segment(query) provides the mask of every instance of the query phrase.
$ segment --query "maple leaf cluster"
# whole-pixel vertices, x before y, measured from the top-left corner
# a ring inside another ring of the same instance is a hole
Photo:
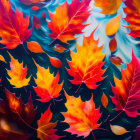
[[[96,140],[105,139],[130,139],[139,140],[140,90],[140,60],[139,56],[140,34],[140,19],[139,0],[73,0],[69,1],[49,0],[0,0],[0,92],[0,139],[5,140],[23,140],[38,139],[45,140],[92,139]],[[126,48],[122,49],[125,43],[130,45],[131,49]],[[98,13],[96,9],[100,9]]]

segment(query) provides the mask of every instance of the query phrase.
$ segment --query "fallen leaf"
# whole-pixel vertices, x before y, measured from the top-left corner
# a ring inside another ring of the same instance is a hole
[[[1,54],[0,56],[0,61],[2,61],[6,63],[5,59]]]
[[[67,111],[66,113],[62,113],[65,119],[64,122],[68,123],[70,127],[68,129],[64,130],[73,134],[77,134],[78,136],[82,136],[87,137],[90,133],[91,131],[96,129],[101,125],[96,122],[100,119],[101,115],[100,112],[100,108],[96,109],[95,108],[95,103],[93,101],[93,97],[88,101],[83,102],[80,97],[76,98],[72,96],[68,96],[65,91],[66,102],[65,105],[67,109]]]
[[[115,34],[118,30],[120,26],[121,15],[119,15],[115,17],[110,20],[109,21],[106,25],[105,30],[106,35],[111,36]]]
[[[50,73],[49,69],[45,69],[45,68],[38,66],[40,65],[35,65],[37,66],[37,79],[34,79],[37,86],[38,87],[34,87],[34,89],[37,95],[41,98],[40,101],[42,102],[46,102],[50,101],[50,100],[58,97],[59,96],[59,92],[62,90],[63,82],[60,84],[58,84],[59,80],[59,73],[56,74],[56,77],[52,76],[54,75]]]
[[[39,10],[39,7],[38,6],[34,6],[31,8],[34,12],[35,11]]]
[[[1,12],[0,13],[0,36],[2,39],[0,42],[1,43],[4,45],[7,45],[3,48],[12,49],[16,48],[18,45],[22,44],[27,41],[29,37],[30,37],[32,33],[32,29],[28,30],[29,22],[29,17],[24,18],[23,16],[23,12],[21,11],[20,13],[16,8],[16,11],[14,12],[11,7],[10,1],[8,0],[0,0],[0,11],[3,11]]]
[[[117,42],[114,36],[112,40],[111,38],[111,41],[109,43],[109,48],[111,52],[112,53],[116,51],[117,47]]]
[[[62,63],[61,60],[55,57],[52,57],[48,55],[49,59],[50,59],[50,63],[56,68],[61,68],[62,67]]]
[[[138,109],[140,109],[140,71],[139,73],[140,65],[140,59],[135,56],[133,52],[132,54],[132,59],[131,63],[128,64],[126,69],[125,70],[121,69],[122,80],[120,80],[115,77],[114,76],[114,80],[116,87],[113,87],[112,85],[112,90],[114,94],[114,97],[112,97],[112,101],[116,106],[117,107],[113,110],[120,111],[120,110],[124,111],[130,117],[137,117],[135,116],[140,115],[140,113],[137,112]]]
[[[140,23],[139,25],[140,21],[139,23],[140,19],[140,0],[126,0],[124,1],[126,6],[124,9],[125,14],[126,12],[126,18],[123,18],[130,24],[126,27],[130,29],[130,31],[129,35],[133,37],[134,38],[139,38],[140,36]]]
[[[139,140],[140,136],[140,126],[139,124],[136,128],[135,132],[134,130],[135,134],[134,140]]]
[[[37,42],[33,41],[31,42],[27,42],[27,47],[31,52],[38,53],[44,53],[43,49],[42,48]]]
[[[112,55],[108,58],[110,58],[110,60],[114,65],[119,66],[123,63],[122,59],[120,57],[113,55]]]
[[[77,43],[77,52],[75,53],[71,51],[71,55],[70,53],[72,60],[70,61],[68,61],[68,63],[70,67],[70,69],[67,69],[68,73],[75,79],[69,81],[72,82],[70,83],[77,85],[81,85],[82,83],[86,84],[87,87],[91,89],[95,89],[99,86],[95,84],[105,78],[100,77],[102,76],[104,72],[105,71],[100,68],[103,66],[104,62],[102,62],[102,61],[105,56],[105,54],[102,54],[102,50],[103,46],[102,47],[98,47],[98,41],[95,41],[93,38],[93,33],[88,37],[84,37],[83,42],[83,46],[79,46]]]
[[[36,28],[39,29],[41,28],[41,23],[39,19],[40,18],[38,18],[33,15],[33,23]]]
[[[66,49],[62,46],[58,44],[56,44],[54,48],[54,51],[61,53],[63,53]]]
[[[81,34],[83,29],[88,25],[81,24],[87,20],[90,14],[89,8],[89,4],[91,0],[81,0],[83,1],[77,0],[73,0],[71,4],[68,4],[66,0],[64,3],[65,4],[59,5],[59,6],[56,10],[55,14],[53,14],[49,12],[50,17],[51,21],[47,21],[48,28],[53,32],[50,35],[49,34],[50,38],[54,39],[53,42],[57,39],[58,39],[65,43],[69,43],[67,41],[73,40],[77,38],[73,36],[77,34]]]
[[[46,18],[46,15],[44,11],[43,10],[42,17],[42,18]]]
[[[115,14],[119,8],[121,4],[122,0],[94,0],[95,3],[93,4],[97,7],[100,7],[102,9],[101,13],[104,14],[108,15]]]
[[[44,112],[46,113],[42,114],[40,120],[37,121],[38,126],[37,133],[37,137],[41,139],[42,140],[58,140],[58,139],[62,137],[60,136],[58,136],[55,134],[56,130],[57,129],[53,129],[56,127],[57,123],[57,122],[54,123],[50,122],[52,118],[52,113],[50,109],[50,107]]]
[[[28,85],[29,82],[31,77],[27,78],[26,79],[27,73],[27,66],[23,67],[23,63],[20,64],[18,60],[14,59],[14,58],[13,56],[9,54],[11,59],[10,66],[10,70],[7,70],[7,74],[9,75],[10,79],[7,80],[11,83],[10,84],[14,86],[14,88],[21,88]]]
[[[124,127],[116,125],[110,125],[110,127],[112,131],[115,135],[122,135],[129,132],[130,131],[127,131]]]
[[[101,98],[101,101],[102,105],[106,108],[108,104],[108,99],[106,95],[105,94],[104,92]]]

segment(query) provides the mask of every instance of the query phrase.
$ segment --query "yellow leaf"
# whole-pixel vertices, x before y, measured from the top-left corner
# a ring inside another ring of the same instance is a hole
[[[11,79],[8,79],[8,80],[10,83],[12,85],[16,88],[20,88],[28,85],[29,81],[30,81],[30,77],[28,78],[26,78],[27,74],[27,67],[26,65],[23,69],[23,63],[20,64],[18,61],[19,60],[17,60],[12,57],[13,56],[9,54],[11,58],[10,67],[11,70],[7,70],[7,72],[9,76]]]
[[[123,127],[116,125],[110,125],[110,127],[112,131],[115,135],[122,135],[129,132],[130,131],[128,131]]]
[[[81,46],[77,44],[77,51],[76,53],[71,51],[71,55],[72,61],[68,61],[70,68],[71,69],[67,69],[68,73],[73,77],[75,78],[72,80],[71,81],[72,84],[79,85],[83,83],[86,84],[87,87],[91,89],[95,89],[99,86],[96,83],[103,80],[102,76],[104,72],[105,71],[101,69],[104,63],[105,62],[102,62],[105,56],[105,54],[102,54],[102,50],[103,46],[99,47],[98,46],[98,41],[93,39],[94,30],[89,37],[84,37],[83,42],[83,46]]]
[[[102,105],[106,108],[108,104],[108,100],[107,96],[103,93],[101,100]]]
[[[6,62],[3,56],[1,54],[0,57],[0,61],[2,61],[6,63]]]
[[[58,84],[59,80],[59,74],[58,72],[54,78],[54,75],[50,73],[49,69],[50,68],[46,69],[42,67],[41,67],[35,63],[37,67],[37,79],[34,79],[37,86],[38,87],[34,87],[34,89],[37,95],[41,98],[40,101],[43,102],[47,102],[54,98],[57,98],[59,96],[59,92],[62,90],[63,82],[60,84]]]
[[[110,36],[115,34],[118,30],[120,25],[121,15],[119,15],[115,17],[110,20],[106,25],[105,31],[106,35]]]
[[[121,4],[121,1],[123,0],[94,0],[95,3],[93,4],[97,7],[100,7],[102,9],[101,13],[104,14],[108,15],[113,14],[115,14],[119,8]]]

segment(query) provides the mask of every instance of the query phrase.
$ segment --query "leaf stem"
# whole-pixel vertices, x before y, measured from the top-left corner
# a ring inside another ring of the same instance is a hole
[[[32,127],[33,126],[31,126],[26,122],[24,120],[18,112],[16,112],[21,120],[22,120],[24,124],[25,124],[30,128],[36,131],[37,131],[37,129]]]
[[[93,140],[96,140],[95,135],[94,137],[93,131],[91,131],[92,137],[93,135]]]
[[[82,84],[80,84],[78,88],[75,92],[75,94],[78,92]]]
[[[123,111],[123,110],[112,119],[109,121],[111,122],[117,118]]]
[[[16,112],[21,120],[22,120],[24,124],[28,126],[30,128],[36,131],[38,131],[45,135],[48,135],[46,136],[51,137],[49,135],[39,129],[37,129],[31,126],[26,122],[24,120],[18,112]]]
[[[109,114],[104,122],[105,123],[108,119],[110,116]]]
[[[95,130],[99,130],[108,131],[107,129],[102,128],[98,128]]]
[[[26,53],[29,55],[29,54],[25,48],[23,44],[21,44],[23,47]]]

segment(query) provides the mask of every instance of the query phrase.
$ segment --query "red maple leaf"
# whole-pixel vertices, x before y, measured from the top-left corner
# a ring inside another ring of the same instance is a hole
[[[52,31],[52,34],[50,34],[50,37],[55,40],[58,39],[65,43],[70,40],[74,40],[75,39],[74,35],[79,34],[81,34],[83,29],[88,25],[81,24],[87,20],[90,14],[89,8],[89,4],[91,0],[81,0],[83,1],[77,0],[73,0],[71,4],[68,4],[66,0],[63,5],[58,5],[60,6],[56,9],[56,13],[55,14],[49,13],[51,21],[47,21],[49,29]]]
[[[140,114],[140,113],[137,112],[138,109],[140,109],[140,59],[136,58],[136,57],[133,52],[132,57],[132,62],[127,65],[127,69],[123,70],[122,68],[121,72],[122,76],[122,80],[120,80],[114,77],[114,79],[116,87],[112,87],[112,90],[114,94],[114,97],[112,97],[112,100],[115,105],[116,105],[116,109],[114,110],[118,111],[121,110],[126,112],[127,115],[131,117],[135,117]]]
[[[124,12],[126,13],[126,17],[125,20],[130,24],[126,27],[130,29],[130,33],[128,34],[130,35],[134,38],[139,38],[140,36],[140,0],[124,0],[124,1],[126,5],[125,9],[124,7]]]
[[[2,39],[0,42],[1,43],[7,46],[3,47],[8,49],[12,49],[16,48],[19,45],[24,43],[24,42],[28,40],[28,39],[31,35],[32,31],[32,29],[28,30],[29,22],[29,17],[24,18],[23,16],[23,12],[22,11],[20,12],[16,9],[15,13],[14,11],[13,11],[9,0],[0,0],[0,11],[3,11],[1,12],[0,13],[0,36]]]

